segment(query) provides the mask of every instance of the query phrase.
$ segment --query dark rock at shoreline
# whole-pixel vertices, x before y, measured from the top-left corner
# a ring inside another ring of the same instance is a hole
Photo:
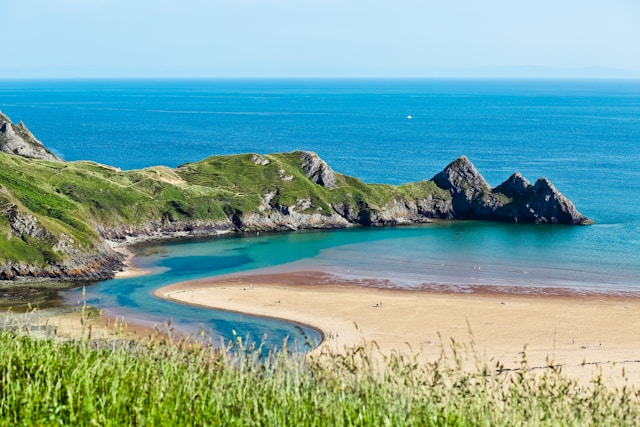
[[[523,188],[518,192],[514,192],[512,197],[513,201],[502,209],[500,213],[517,222],[540,224],[572,224],[583,225],[592,224],[593,222],[578,212],[573,203],[569,200],[556,189],[554,185],[545,178],[539,178],[534,185],[530,185]]]
[[[54,263],[46,267],[43,267],[10,262],[0,267],[0,281],[13,281],[19,279],[25,281],[37,281],[43,279],[52,279],[68,281],[77,280],[89,280],[96,281],[109,279],[113,277],[115,272],[120,271],[124,268],[124,255],[111,250],[101,250],[96,253],[86,254],[78,254],[65,263]]]
[[[540,224],[559,224],[588,225],[594,222],[578,212],[573,203],[563,195],[545,178],[541,178],[533,185],[519,173],[513,174],[507,181],[492,189],[467,158],[462,156],[447,167],[432,179],[440,188],[451,191],[452,201],[452,208],[451,217],[458,219],[473,219]]]

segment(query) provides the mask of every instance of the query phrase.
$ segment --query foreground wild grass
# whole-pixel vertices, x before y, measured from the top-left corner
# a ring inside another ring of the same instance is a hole
[[[260,350],[250,351],[238,343],[225,351],[213,350],[207,345],[158,337],[147,342],[100,342],[87,338],[71,342],[36,339],[15,330],[0,330],[0,425],[293,425],[421,425],[637,425],[640,421],[639,396],[633,389],[608,389],[598,377],[587,387],[580,387],[556,368],[540,374],[531,374],[524,361],[521,371],[498,373],[480,365],[474,372],[463,372],[458,356],[427,364],[396,354],[381,356],[374,348],[356,347],[341,355],[328,351],[306,358],[285,350],[266,356]],[[373,359],[385,365],[382,370]]]

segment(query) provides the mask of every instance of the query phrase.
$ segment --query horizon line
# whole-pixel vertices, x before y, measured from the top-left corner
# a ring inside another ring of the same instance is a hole
[[[588,76],[580,75],[572,76],[552,75],[494,76],[471,75],[467,76],[439,76],[342,76],[63,76],[15,77],[0,77],[0,81],[59,81],[82,80],[193,80],[640,80],[640,71],[637,75]]]

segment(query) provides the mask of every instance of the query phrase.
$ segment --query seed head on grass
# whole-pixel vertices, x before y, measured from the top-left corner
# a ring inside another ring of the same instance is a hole
[[[88,337],[65,342],[53,338],[37,339],[6,322],[0,333],[0,425],[290,425],[632,425],[640,422],[640,398],[633,387],[612,388],[600,374],[587,386],[580,386],[549,359],[547,369],[538,372],[529,367],[524,351],[519,369],[509,372],[497,361],[494,369],[477,358],[474,365],[463,364],[466,349],[452,341],[440,358],[427,362],[417,354],[396,351],[384,355],[376,343],[365,343],[335,351],[327,346],[321,351],[304,356],[302,350],[286,341],[276,350],[238,338],[220,347],[204,336],[183,337],[158,333],[146,341],[118,340],[96,347]]]

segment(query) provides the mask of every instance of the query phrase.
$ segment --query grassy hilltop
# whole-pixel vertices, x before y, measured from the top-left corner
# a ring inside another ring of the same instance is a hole
[[[476,219],[530,223],[590,224],[552,184],[542,178],[533,185],[516,173],[496,188],[491,188],[466,157],[458,158],[430,180],[396,186],[364,183],[358,179],[337,173],[314,153],[302,151],[266,155],[250,154],[211,157],[173,169],[160,166],[139,170],[125,171],[88,161],[65,162],[50,152],[31,134],[23,123],[15,126],[0,112],[0,280],[37,277],[66,278],[108,278],[121,266],[121,257],[106,243],[137,238],[141,239],[215,235],[221,231],[281,230],[410,224],[429,222],[433,219]]]
[[[290,229],[298,226],[286,220],[255,223],[242,218],[252,214],[290,217],[294,212],[304,218],[315,216],[317,220],[297,224],[303,227],[348,226],[348,222],[336,216],[333,206],[340,205],[357,208],[355,218],[399,198],[437,194],[444,198],[447,194],[429,181],[396,187],[388,185],[367,185],[354,178],[335,173],[336,187],[332,189],[314,183],[302,170],[301,152],[258,156],[253,154],[213,157],[177,168],[155,167],[132,171],[124,171],[91,162],[59,162],[25,158],[0,152],[0,264],[11,263],[44,266],[63,261],[76,250],[93,251],[102,244],[102,237],[119,238],[161,230],[203,232],[212,229]]]

